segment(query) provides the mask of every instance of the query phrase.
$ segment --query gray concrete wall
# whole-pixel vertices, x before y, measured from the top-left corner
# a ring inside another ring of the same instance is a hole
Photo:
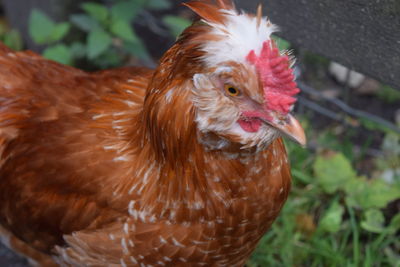
[[[279,34],[291,42],[296,46],[305,48],[313,52],[320,54],[358,71],[364,73],[396,88],[400,89],[400,0],[236,0],[237,5],[243,9],[254,12],[258,3],[262,2],[264,9],[264,13],[270,17],[272,22],[280,26],[281,31]]]

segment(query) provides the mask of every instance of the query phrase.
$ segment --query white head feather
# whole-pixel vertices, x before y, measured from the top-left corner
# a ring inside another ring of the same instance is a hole
[[[262,48],[264,42],[270,40],[272,33],[278,30],[277,26],[271,24],[267,18],[263,18],[259,22],[257,18],[258,17],[250,16],[244,13],[240,14],[233,10],[221,10],[226,19],[224,24],[213,23],[203,20],[206,23],[212,27],[211,33],[217,36],[222,36],[220,40],[205,42],[201,48],[205,53],[204,60],[207,66],[210,67],[218,65],[223,62],[230,61],[234,61],[240,63],[245,63],[248,54],[252,49],[257,54],[259,54]]]

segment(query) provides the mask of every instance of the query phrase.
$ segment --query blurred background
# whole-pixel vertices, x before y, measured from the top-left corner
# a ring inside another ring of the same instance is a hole
[[[282,29],[274,37],[281,49],[290,50],[297,59],[295,71],[301,92],[295,112],[306,130],[309,143],[305,148],[286,142],[292,164],[293,186],[289,199],[277,221],[263,239],[247,265],[252,266],[400,266],[400,51],[400,0],[354,0],[350,1],[304,0],[299,1],[259,0],[236,0],[237,6],[253,14],[258,3],[263,2],[264,13]],[[182,1],[172,0],[110,0],[94,1],[72,0],[0,0],[0,40],[15,50],[30,49],[50,59],[90,71],[128,65],[143,65],[155,67],[159,58],[172,44],[181,31],[191,23],[194,15],[181,5]],[[0,266],[26,266],[26,262],[2,247],[0,253]]]

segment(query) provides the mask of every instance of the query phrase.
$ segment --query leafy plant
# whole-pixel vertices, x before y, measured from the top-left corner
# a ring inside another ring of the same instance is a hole
[[[44,13],[36,9],[34,9],[31,14],[29,21],[29,31],[34,41],[39,44],[53,43],[58,41],[65,37],[69,30],[71,25],[66,22],[60,23],[56,23]]]
[[[355,173],[349,161],[345,157],[344,155],[339,153],[330,152],[325,154],[319,155],[314,163],[314,172],[316,177],[316,181],[326,193],[331,194],[336,192],[340,188],[347,182],[351,180],[355,177]],[[337,171],[340,170],[340,172]]]
[[[99,68],[103,68],[121,65],[131,57],[138,58],[147,61],[151,61],[150,56],[142,40],[137,35],[133,26],[134,22],[138,20],[142,12],[147,9],[162,10],[172,7],[168,0],[152,0],[148,1],[140,0],[129,0],[127,1],[115,1],[110,7],[94,2],[85,2],[81,4],[81,8],[85,13],[75,14],[71,15],[68,22],[57,23],[42,12],[38,10],[33,10],[30,19],[30,24],[29,31],[34,41],[39,44],[44,44],[48,47],[44,50],[43,55],[48,58],[66,64],[74,64],[79,60],[84,59],[90,62]],[[173,35],[178,35],[188,24],[188,20],[175,16],[165,16],[163,19],[167,28],[171,31]],[[68,38],[75,41],[66,41],[66,37],[72,27],[79,29],[83,34],[84,38]]]
[[[341,151],[340,142],[333,136],[329,136],[331,147],[335,147],[338,151],[323,149],[318,151],[317,155],[313,156],[310,152],[288,142],[287,146],[292,164],[292,173],[294,186],[288,200],[276,222],[272,226],[271,230],[264,236],[255,252],[246,265],[253,267],[260,266],[396,266],[399,261],[400,242],[397,234],[400,230],[400,214],[392,214],[386,210],[388,204],[400,198],[400,183],[382,179],[377,172],[375,177],[368,178],[358,175],[351,162]],[[307,122],[302,125],[307,127]]]
[[[388,103],[393,104],[400,101],[400,91],[393,88],[389,86],[385,85],[384,85],[378,90],[377,91],[377,97],[383,101],[387,102]]]
[[[0,22],[0,41],[1,41],[7,46],[13,49],[14,50],[21,50],[23,46],[23,44],[21,36],[19,32],[13,29],[10,29],[4,22]]]

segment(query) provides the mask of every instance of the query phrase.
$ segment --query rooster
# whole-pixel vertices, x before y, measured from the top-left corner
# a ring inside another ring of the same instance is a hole
[[[280,211],[288,195],[291,177],[288,160],[281,136],[286,136],[305,145],[304,130],[290,113],[299,90],[295,84],[290,57],[277,48],[270,35],[277,29],[260,11],[253,15],[238,12],[230,0],[186,2],[186,5],[201,18],[184,31],[173,46],[165,54],[155,70],[132,67],[89,73],[47,60],[32,52],[13,52],[2,45],[0,59],[0,229],[3,243],[28,259],[32,265],[52,266],[242,266]]]

